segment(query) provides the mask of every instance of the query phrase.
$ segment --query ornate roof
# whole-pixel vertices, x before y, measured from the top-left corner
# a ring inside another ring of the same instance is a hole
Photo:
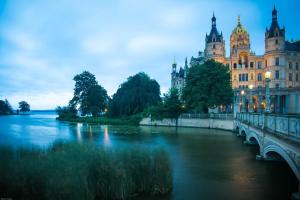
[[[215,42],[222,42],[223,40],[223,36],[221,31],[221,34],[219,34],[219,33],[216,26],[216,18],[214,14],[213,15],[213,16],[211,20],[212,20],[212,27],[209,35],[206,34],[206,43]]]
[[[277,11],[275,7],[275,6],[274,4],[274,8],[272,12],[272,21],[271,25],[269,29],[267,27],[266,32],[266,36],[269,38],[280,36],[284,36],[285,32],[285,29],[283,28],[281,29],[278,23],[277,16]]]
[[[240,16],[238,16],[238,21],[237,25],[232,32],[232,34],[243,35],[249,35],[247,31],[242,25],[240,21]]]

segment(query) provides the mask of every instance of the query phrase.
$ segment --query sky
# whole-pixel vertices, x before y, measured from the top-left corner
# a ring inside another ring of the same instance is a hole
[[[214,11],[217,21],[217,29],[222,31],[225,39],[227,56],[229,51],[229,37],[237,22],[237,16],[241,15],[241,22],[250,34],[251,49],[259,55],[264,54],[264,36],[265,30],[271,23],[271,12],[275,3],[278,12],[279,24],[286,27],[286,40],[300,40],[300,23],[299,0],[284,0],[280,1],[268,0],[259,1],[241,0],[180,1],[176,0],[113,0],[109,1],[89,0],[62,0],[58,1],[48,0],[0,0],[0,99],[8,99],[14,108],[17,108],[19,101],[24,100],[30,104],[32,109],[53,109],[59,105],[67,105],[73,94],[74,82],[72,78],[86,69],[95,75],[99,84],[107,90],[109,95],[113,95],[121,84],[130,76],[140,72],[145,72],[152,78],[157,80],[161,87],[161,93],[165,93],[170,87],[171,64],[175,59],[179,67],[184,64],[185,57],[197,56],[198,51],[204,51],[205,41],[205,34],[210,32],[211,24],[211,18]]]

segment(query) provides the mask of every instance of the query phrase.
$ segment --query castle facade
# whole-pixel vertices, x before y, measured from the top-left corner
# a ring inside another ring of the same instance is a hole
[[[238,17],[238,21],[236,26],[233,30],[230,37],[230,52],[229,57],[226,57],[225,50],[225,41],[222,32],[217,31],[216,18],[213,14],[210,33],[206,36],[204,53],[200,52],[197,58],[192,57],[190,61],[190,66],[197,64],[203,64],[205,60],[212,59],[229,67],[231,71],[231,75],[232,87],[236,93],[237,99],[241,90],[248,91],[250,86],[253,93],[253,107],[254,111],[261,111],[265,106],[265,93],[266,81],[265,74],[269,71],[271,75],[269,85],[271,92],[271,106],[272,112],[289,113],[300,113],[300,41],[287,41],[285,37],[285,28],[280,26],[278,21],[277,11],[275,5],[272,14],[272,21],[270,27],[266,28],[265,35],[265,51],[263,55],[257,55],[250,49],[250,36],[248,32],[241,23],[240,17]],[[181,93],[185,83],[185,78],[189,67],[186,60],[184,68],[180,68],[178,72],[176,70],[176,63],[173,63],[171,77],[171,87],[176,87]],[[248,106],[249,97],[246,97],[247,109],[249,109]]]

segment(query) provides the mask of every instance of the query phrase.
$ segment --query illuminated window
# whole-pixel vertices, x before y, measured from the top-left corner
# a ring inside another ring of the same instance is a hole
[[[258,61],[260,62],[257,62],[257,69],[261,69],[262,67],[262,62]]]
[[[258,81],[262,81],[262,74],[260,73],[257,74],[257,79]]]
[[[254,63],[252,62],[250,62],[250,68],[253,68],[254,67]]]

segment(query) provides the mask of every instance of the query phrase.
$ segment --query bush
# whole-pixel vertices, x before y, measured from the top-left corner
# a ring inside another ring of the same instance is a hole
[[[68,106],[62,106],[64,107],[58,106],[56,109],[56,113],[60,116],[57,118],[62,120],[65,119],[76,118],[77,116],[77,110],[75,108]]]
[[[172,177],[170,163],[167,155],[162,149],[147,150],[142,148],[120,149],[115,150],[97,147],[90,144],[62,143],[57,143],[48,150],[31,149],[27,150],[23,149],[15,151],[11,149],[5,148],[0,148],[0,192],[3,197],[8,197],[14,199],[119,199],[127,199],[137,194],[152,195],[162,195],[170,192],[172,188]]]

